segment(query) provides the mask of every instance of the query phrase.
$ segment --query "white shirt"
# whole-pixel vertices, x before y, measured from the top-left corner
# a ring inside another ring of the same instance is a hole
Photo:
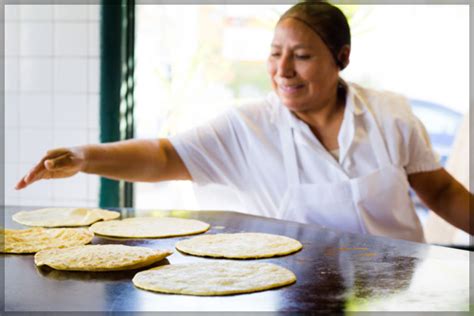
[[[395,93],[366,89],[354,84],[349,83],[365,101],[367,106],[355,101],[352,93],[348,94],[341,128],[338,136],[339,150],[339,162],[334,159],[313,134],[307,124],[297,118],[283,105],[274,93],[270,93],[266,100],[234,108],[205,125],[190,130],[170,138],[171,142],[186,166],[196,184],[201,188],[214,184],[220,184],[236,193],[237,200],[230,200],[229,194],[222,194],[226,199],[219,199],[220,195],[208,195],[201,199],[197,196],[198,202],[212,199],[214,208],[235,210],[270,217],[275,213],[287,188],[287,179],[284,169],[283,152],[278,129],[285,125],[282,120],[289,120],[290,126],[294,128],[294,139],[301,182],[311,184],[321,184],[341,181],[344,174],[351,178],[365,176],[378,167],[368,135],[374,130],[362,117],[366,111],[371,111],[380,127],[392,164],[403,167],[407,174],[433,170],[441,168],[433,151],[426,131],[419,119],[414,116],[407,99]]]
[[[330,153],[336,160],[337,161],[339,161],[339,149],[337,148],[338,149],[331,150]]]

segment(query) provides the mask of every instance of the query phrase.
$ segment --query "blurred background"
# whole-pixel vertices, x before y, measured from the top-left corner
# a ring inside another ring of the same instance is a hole
[[[116,52],[110,49],[104,38],[114,37],[112,30],[103,25],[104,12],[100,5],[7,5],[5,10],[5,201],[7,205],[51,206],[132,206],[138,209],[199,209],[191,182],[173,181],[153,184],[137,183],[128,191],[125,205],[121,196],[116,203],[101,201],[107,193],[99,177],[80,175],[70,179],[40,182],[22,191],[14,191],[14,185],[50,148],[102,142],[106,128],[104,107],[119,107],[116,103],[101,99],[101,89],[108,78],[104,66]],[[127,12],[133,12],[132,39],[127,49],[133,52],[133,80],[127,82],[128,91],[133,91],[133,109],[127,122],[134,138],[166,137],[204,123],[228,108],[268,95],[270,85],[266,71],[266,60],[277,18],[291,5],[131,5],[129,1]],[[340,74],[344,79],[372,88],[390,90],[406,95],[411,101],[413,109],[425,125],[441,161],[465,186],[469,187],[468,151],[469,71],[469,5],[339,5],[350,21],[352,36],[351,64]],[[432,227],[440,224],[412,195],[423,223]],[[442,238],[455,238],[457,243],[467,242],[466,236],[450,228],[449,235]],[[121,194],[121,185],[114,194]]]

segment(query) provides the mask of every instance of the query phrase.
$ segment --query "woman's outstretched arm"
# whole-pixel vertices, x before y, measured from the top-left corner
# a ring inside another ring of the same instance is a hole
[[[151,140],[130,140],[103,144],[89,145],[67,148],[60,148],[51,150],[16,184],[16,189],[22,189],[38,180],[70,177],[80,172],[99,175],[111,179],[131,181],[153,182],[169,180],[191,180],[191,176],[178,154],[168,139],[155,139]]]

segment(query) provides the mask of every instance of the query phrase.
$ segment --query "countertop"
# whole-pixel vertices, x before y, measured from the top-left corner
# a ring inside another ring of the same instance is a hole
[[[213,225],[207,233],[263,232],[283,235],[300,240],[304,249],[291,255],[259,260],[280,265],[293,271],[298,278],[295,284],[281,288],[255,293],[213,297],[161,294],[135,288],[131,281],[135,273],[144,269],[120,272],[67,272],[35,267],[32,255],[2,255],[5,273],[5,311],[130,311],[318,311],[329,312],[352,311],[469,311],[470,305],[469,252],[461,250],[366,235],[351,234],[309,225],[225,211],[156,211],[141,212],[140,216],[168,216],[198,219]],[[175,252],[157,265],[226,259],[201,258],[182,254],[173,247],[176,242],[189,237],[154,239],[121,240],[95,237],[91,244],[119,243],[162,249],[170,249]],[[5,208],[4,227],[13,229],[27,228],[12,221],[11,216],[15,212],[32,208],[10,206]],[[120,209],[123,218],[136,216],[134,209]]]

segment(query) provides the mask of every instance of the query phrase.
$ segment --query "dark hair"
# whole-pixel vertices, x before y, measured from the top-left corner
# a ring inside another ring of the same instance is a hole
[[[341,49],[345,44],[350,46],[351,42],[350,28],[347,19],[340,9],[324,1],[304,1],[293,6],[282,15],[279,20],[278,23],[287,18],[293,18],[305,24],[318,34],[318,35],[330,50],[339,68],[342,69],[347,65],[347,61],[338,59],[338,55]]]

